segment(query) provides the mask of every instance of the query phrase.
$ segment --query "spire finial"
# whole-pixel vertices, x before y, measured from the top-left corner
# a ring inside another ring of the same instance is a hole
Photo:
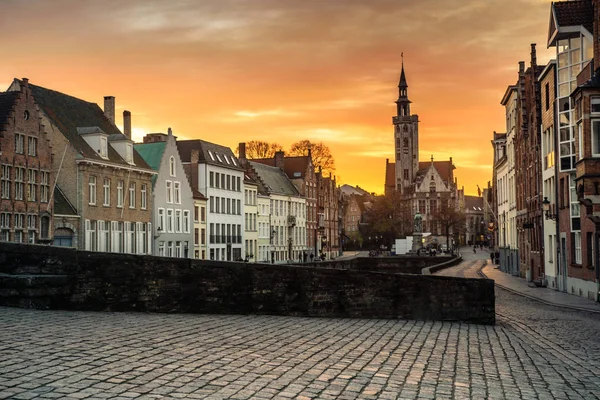
[[[431,158],[431,162],[433,163],[434,162],[434,158],[432,153]]]
[[[403,66],[403,52],[401,52],[401,58],[402,62],[401,60],[402,64],[402,68]]]

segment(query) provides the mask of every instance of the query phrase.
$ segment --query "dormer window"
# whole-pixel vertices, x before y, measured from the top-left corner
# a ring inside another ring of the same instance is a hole
[[[208,149],[208,153],[212,161],[215,161],[215,159],[212,152],[209,150]]]
[[[101,157],[106,159],[107,158],[108,158],[107,152],[108,142],[106,137],[101,137],[100,140],[100,147],[99,152]]]
[[[227,155],[224,155],[225,161],[228,163],[226,164],[230,164],[230,163],[229,159]]]
[[[176,175],[175,165],[175,161],[174,156],[171,156],[169,160],[169,167],[170,175],[171,177],[175,177]]]
[[[131,164],[133,164],[133,146],[131,143],[127,143],[126,148],[126,161]]]
[[[218,161],[222,163],[223,162],[218,153],[215,153],[216,157],[217,157]]]

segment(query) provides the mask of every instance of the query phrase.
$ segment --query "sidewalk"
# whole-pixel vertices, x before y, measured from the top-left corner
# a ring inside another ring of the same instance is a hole
[[[494,266],[488,264],[484,266],[481,271],[484,276],[495,281],[496,286],[531,299],[550,305],[579,310],[600,313],[600,304],[589,299],[546,288],[538,287],[529,287],[527,283],[524,279],[512,276],[501,271]]]

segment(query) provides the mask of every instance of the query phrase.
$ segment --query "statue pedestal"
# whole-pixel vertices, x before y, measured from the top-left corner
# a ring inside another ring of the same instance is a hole
[[[413,237],[411,253],[415,253],[416,254],[419,249],[423,247],[422,238],[423,238],[423,234],[419,232],[420,233],[413,233]]]

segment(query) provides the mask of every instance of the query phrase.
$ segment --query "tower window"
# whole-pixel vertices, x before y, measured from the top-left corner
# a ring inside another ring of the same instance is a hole
[[[407,180],[409,179],[409,171],[408,169],[404,169],[404,179]]]
[[[408,138],[404,138],[404,146],[403,150],[404,154],[408,154],[409,152],[409,142]]]

